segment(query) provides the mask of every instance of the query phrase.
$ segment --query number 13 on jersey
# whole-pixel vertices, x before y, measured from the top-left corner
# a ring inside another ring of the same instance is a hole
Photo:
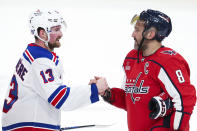
[[[41,75],[44,83],[46,84],[46,83],[54,81],[54,77],[52,71],[52,69],[47,69],[45,72],[41,71],[40,70],[40,75]]]

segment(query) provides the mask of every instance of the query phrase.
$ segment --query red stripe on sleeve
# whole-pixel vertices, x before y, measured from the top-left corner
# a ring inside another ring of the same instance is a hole
[[[63,96],[65,93],[67,89],[65,88],[63,89],[59,92],[59,94],[53,99],[54,100],[50,103],[54,106],[58,105],[57,104]]]

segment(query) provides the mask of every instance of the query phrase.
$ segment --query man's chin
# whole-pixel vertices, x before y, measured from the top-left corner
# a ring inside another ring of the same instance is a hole
[[[50,43],[49,42],[49,47],[52,51],[54,48],[59,48],[61,46],[60,42],[57,42],[52,44]]]
[[[56,44],[55,48],[59,48],[61,45],[59,42],[57,43]]]

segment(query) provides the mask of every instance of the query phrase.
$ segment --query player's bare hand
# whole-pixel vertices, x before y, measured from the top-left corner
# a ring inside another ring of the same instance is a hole
[[[98,91],[99,95],[103,95],[105,92],[105,90],[109,88],[108,85],[108,84],[105,78],[103,77],[101,77],[95,76],[93,80],[92,78],[89,83],[89,85],[93,84],[94,82],[96,84]]]
[[[94,79],[90,79],[89,84],[90,85],[94,83],[97,83],[97,80],[101,78],[102,77],[95,76]]]
[[[89,84],[90,85],[97,82],[98,81],[94,79],[90,79]]]
[[[104,95],[105,91],[105,90],[109,88],[108,84],[105,78],[103,77],[99,77],[99,80],[98,78],[96,83],[99,95]]]

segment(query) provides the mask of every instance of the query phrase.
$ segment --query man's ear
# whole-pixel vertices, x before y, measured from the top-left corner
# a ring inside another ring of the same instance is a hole
[[[46,30],[41,29],[39,33],[40,38],[44,39],[45,41],[47,39],[47,35],[45,31]]]
[[[156,33],[156,29],[152,28],[151,28],[145,32],[145,38],[149,40],[153,39],[155,37]]]

